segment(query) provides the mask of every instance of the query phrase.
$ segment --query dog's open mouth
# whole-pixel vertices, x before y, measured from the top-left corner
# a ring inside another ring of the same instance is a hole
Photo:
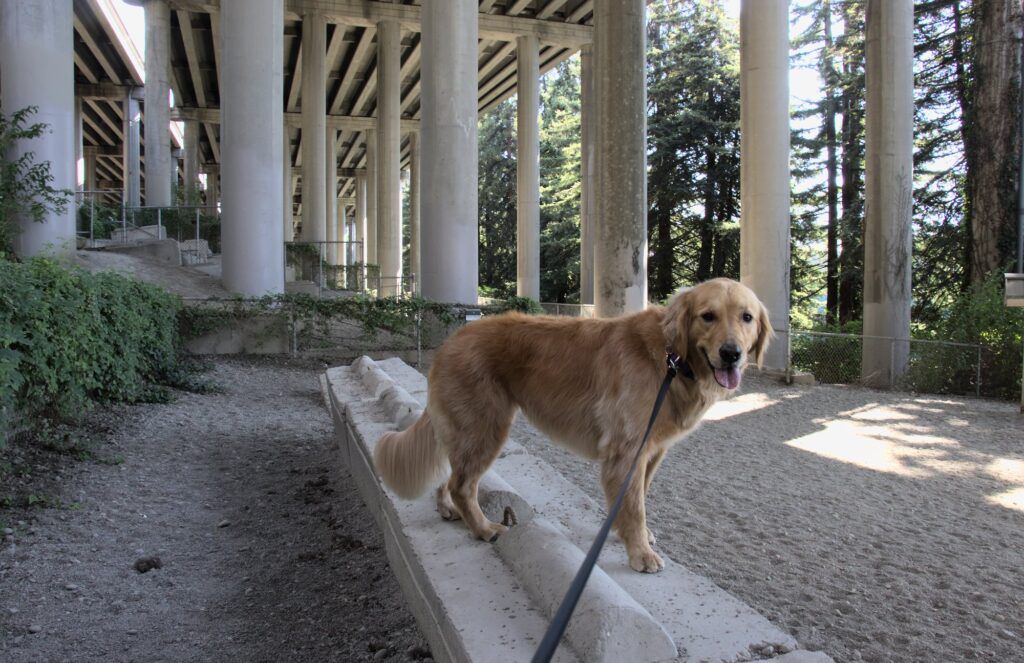
[[[740,386],[742,375],[739,365],[734,365],[728,368],[717,368],[711,361],[706,351],[704,351],[705,357],[713,371],[714,377],[717,383],[722,387],[730,390],[734,390]]]

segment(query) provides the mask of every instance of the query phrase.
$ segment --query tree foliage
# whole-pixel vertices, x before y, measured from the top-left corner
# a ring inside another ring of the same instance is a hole
[[[24,217],[34,222],[43,222],[48,212],[62,213],[66,208],[71,192],[53,187],[53,178],[48,161],[36,162],[34,153],[26,149],[30,141],[40,137],[47,131],[46,125],[40,123],[28,124],[30,116],[38,110],[34,107],[28,107],[7,115],[0,112],[0,186],[0,255],[11,254],[15,236],[18,232],[19,218]]]

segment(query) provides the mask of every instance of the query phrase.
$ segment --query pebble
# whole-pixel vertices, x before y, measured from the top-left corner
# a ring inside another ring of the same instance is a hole
[[[225,519],[218,523],[218,528],[223,528],[227,527],[231,524],[229,520]]]
[[[162,563],[159,557],[155,556],[149,557],[141,557],[134,562],[134,569],[140,573],[145,573],[153,569],[158,569],[162,568]]]
[[[4,535],[11,535],[14,533],[14,529],[4,527],[2,531]]]
[[[43,628],[39,625],[33,624],[28,627],[28,632],[31,634],[36,634],[41,632]]]
[[[75,584],[73,584],[69,583],[64,586],[65,589],[69,591],[74,591],[80,588]]]
[[[377,651],[373,656],[373,660],[377,661],[381,661],[389,655],[389,650],[386,648]]]

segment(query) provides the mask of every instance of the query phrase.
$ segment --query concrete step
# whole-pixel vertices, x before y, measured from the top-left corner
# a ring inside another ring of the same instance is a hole
[[[363,356],[351,366],[328,369],[325,383],[342,457],[385,534],[387,556],[438,661],[529,661],[600,525],[606,510],[511,438],[496,463],[480,483],[480,503],[490,519],[500,521],[507,506],[513,509],[519,523],[494,544],[480,542],[459,522],[444,522],[436,512],[432,494],[410,502],[399,498],[381,484],[372,467],[372,450],[383,432],[403,429],[417,419],[426,401],[426,378],[396,358],[377,362]],[[702,577],[667,559],[665,571],[652,575],[631,571],[623,545],[613,537],[606,545],[554,660],[566,661],[746,661],[771,659],[788,663],[826,663],[832,659],[819,652],[800,651],[797,642],[733,596]]]

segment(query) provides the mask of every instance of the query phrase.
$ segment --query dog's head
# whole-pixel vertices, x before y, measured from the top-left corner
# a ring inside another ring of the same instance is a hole
[[[667,346],[687,361],[698,375],[712,375],[721,387],[731,390],[739,386],[742,372],[752,355],[761,367],[765,350],[773,333],[767,310],[751,290],[737,281],[719,277],[676,294],[664,309],[662,326]]]

